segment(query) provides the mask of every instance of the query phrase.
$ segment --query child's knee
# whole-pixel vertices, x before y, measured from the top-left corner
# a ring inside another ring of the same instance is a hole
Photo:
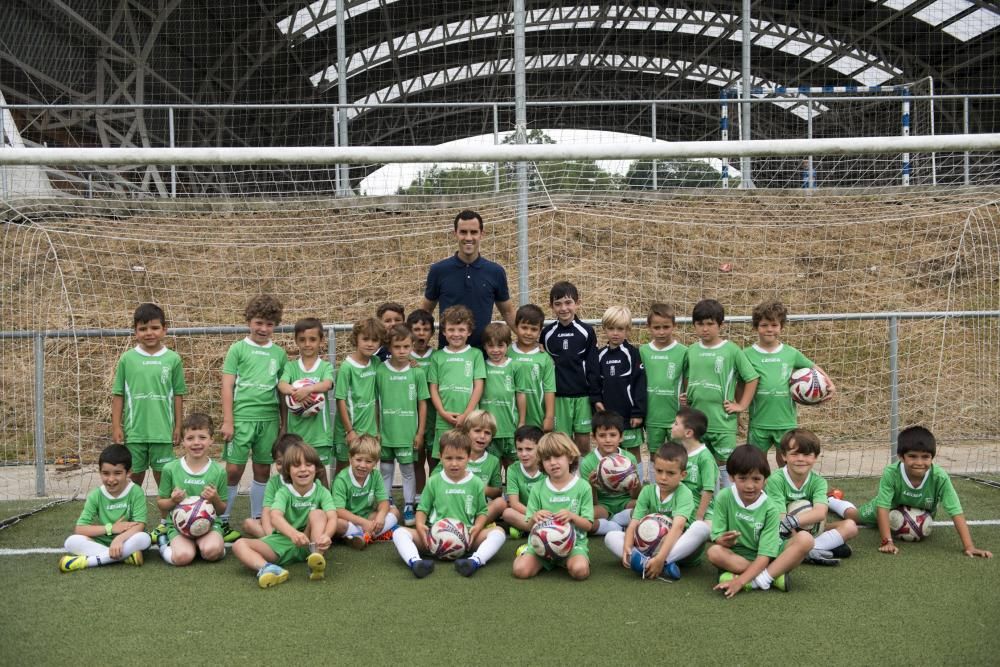
[[[581,558],[567,563],[567,569],[571,577],[575,580],[584,580],[589,577],[590,571],[589,563],[585,558]]]
[[[803,530],[795,533],[789,541],[789,545],[794,545],[799,549],[807,551],[813,548],[815,540],[811,534]]]
[[[713,543],[708,549],[706,553],[707,557],[713,564],[718,565],[721,563],[727,554],[728,550],[721,546]]]
[[[857,524],[853,520],[847,519],[839,524],[836,529],[845,541],[852,539],[858,535],[859,531]]]
[[[208,545],[201,549],[201,555],[204,560],[209,561],[217,561],[222,559],[225,555],[225,549],[224,545]]]

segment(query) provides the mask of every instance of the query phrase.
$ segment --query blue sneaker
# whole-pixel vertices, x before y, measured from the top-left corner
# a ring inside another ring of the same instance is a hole
[[[415,514],[413,506],[408,504],[404,506],[402,514],[404,525],[408,527],[412,527],[415,526]]]
[[[434,568],[434,561],[427,559],[418,559],[409,564],[410,568],[416,578],[424,578],[433,572]]]
[[[282,583],[288,579],[288,572],[279,566],[268,563],[259,570],[257,575],[258,581],[258,585],[262,588],[268,588]]]
[[[646,565],[650,559],[641,553],[638,549],[633,548],[629,559],[630,567],[633,571],[644,577]]]
[[[466,577],[472,576],[481,566],[474,558],[460,558],[455,561],[455,567],[459,574]]]
[[[681,573],[679,568],[677,564],[672,562],[667,562],[664,567],[662,573],[665,577],[671,580],[675,581],[681,579]]]

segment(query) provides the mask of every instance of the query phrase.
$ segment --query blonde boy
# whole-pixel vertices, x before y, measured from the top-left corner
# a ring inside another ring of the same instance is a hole
[[[363,549],[371,541],[385,541],[391,539],[393,530],[398,525],[399,513],[389,502],[388,491],[381,475],[373,472],[377,466],[381,449],[379,442],[374,436],[362,435],[350,448],[350,466],[339,473],[334,481],[332,493],[339,520],[336,535],[343,538],[355,549]]]
[[[627,340],[631,330],[631,312],[623,306],[612,306],[607,309],[602,318],[602,324],[607,340],[607,345],[598,351],[601,399],[594,404],[597,410],[615,412],[624,418],[621,446],[636,454],[643,441],[643,426],[646,410],[646,377],[639,350]]]

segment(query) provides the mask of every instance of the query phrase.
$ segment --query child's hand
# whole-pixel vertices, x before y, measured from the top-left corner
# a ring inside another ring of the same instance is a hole
[[[424,436],[421,434],[419,434],[414,436],[413,443],[413,447],[416,452],[422,452],[424,445]]]
[[[543,432],[547,433],[554,430],[554,418],[550,417],[546,417],[543,421],[542,428]]]
[[[221,427],[220,431],[223,441],[228,442],[233,439],[234,431],[234,427],[232,422],[228,422],[224,421]]]
[[[385,517],[377,514],[374,519],[366,522],[369,525],[364,529],[373,537],[381,533],[384,527],[384,521]]]
[[[464,423],[467,416],[465,413],[455,414],[455,426],[460,428]]]
[[[899,550],[897,546],[890,540],[885,542],[878,548],[879,552],[894,555],[898,554]]]
[[[182,439],[182,425],[178,423],[175,427],[173,431],[172,438],[174,446],[180,446]]]
[[[293,391],[292,395],[295,400],[296,401],[305,405],[311,405],[313,401],[309,400],[312,393],[311,386],[313,385],[307,385]]]
[[[724,401],[724,409],[727,414],[736,414],[744,411],[744,409],[738,402],[728,401]]]
[[[418,538],[419,538],[418,543],[426,547],[429,542],[427,533],[428,531],[426,524],[420,523],[418,522],[415,528]]]
[[[346,434],[345,438],[348,445],[351,446],[355,444],[360,438],[358,433],[352,429]]]
[[[733,530],[731,531],[727,531],[721,534],[718,539],[715,540],[715,543],[726,548],[732,548],[735,544],[740,534],[739,531]]]
[[[411,358],[409,362],[411,368],[416,368],[419,366],[418,362],[414,359]]]
[[[562,523],[569,524],[573,522],[575,515],[567,509],[563,509],[553,515],[552,518],[556,521]]]
[[[203,492],[199,495],[205,500],[209,502],[214,504],[218,497],[217,489],[213,485],[207,484],[203,487]]]
[[[543,523],[547,521],[553,517],[553,513],[547,510],[541,509],[536,512],[532,517],[532,522],[537,524],[538,523]]]
[[[332,545],[332,541],[329,535],[322,533],[315,541],[315,546],[318,551],[325,551],[329,549]]]
[[[644,573],[644,579],[651,580],[657,580],[657,578],[661,576],[666,560],[666,554],[662,555],[658,554],[647,561]]]
[[[987,559],[991,559],[993,556],[990,551],[980,549],[973,547],[964,550],[965,555],[972,557],[979,557]]]
[[[596,411],[604,411],[605,409],[604,403],[599,401],[594,404]]]
[[[300,547],[309,546],[309,538],[303,533],[299,531],[295,531],[291,537],[293,544]]]
[[[634,417],[630,419],[630,428],[636,428],[640,427],[643,423],[643,418],[639,417]]]
[[[718,590],[722,591],[726,599],[731,599],[743,589],[743,584],[738,581],[738,577],[735,577],[727,582],[719,583],[713,587],[713,590]]]
[[[626,569],[631,569],[630,561],[631,549],[627,548],[623,550],[623,555],[621,561],[622,566]]]
[[[680,393],[678,398],[679,400],[679,404],[684,407],[688,406],[687,397],[686,391],[682,393]]]
[[[125,541],[122,535],[119,535],[113,539],[109,548],[109,555],[112,559],[117,560],[121,558]]]
[[[588,477],[589,484],[593,487],[598,487],[597,470],[593,470]]]
[[[175,505],[180,503],[186,497],[186,493],[183,489],[175,488],[172,492],[170,496],[171,500]]]
[[[113,428],[112,439],[115,444],[125,444],[125,438],[123,429],[121,427]]]

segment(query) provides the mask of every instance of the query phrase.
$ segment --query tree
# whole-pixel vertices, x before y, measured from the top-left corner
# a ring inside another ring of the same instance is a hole
[[[408,186],[401,186],[397,193],[403,195],[418,195],[468,193],[478,193],[491,192],[494,188],[493,169],[480,167],[462,167],[442,168],[437,165],[433,165],[428,172],[421,172],[415,180]]]
[[[656,188],[689,187],[721,187],[721,172],[707,162],[696,160],[656,160]],[[637,160],[630,167],[623,179],[624,188],[631,189],[650,190],[654,189],[653,178],[653,160]],[[735,179],[731,179],[730,186],[735,185]]]

